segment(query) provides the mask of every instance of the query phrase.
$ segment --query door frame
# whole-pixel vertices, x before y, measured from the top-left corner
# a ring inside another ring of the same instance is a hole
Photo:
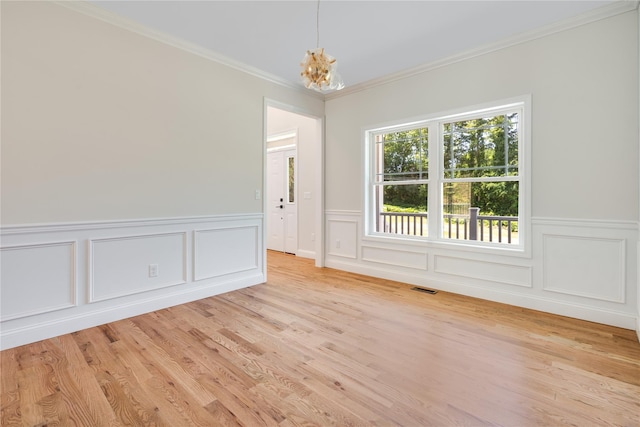
[[[266,187],[267,137],[268,107],[272,107],[292,113],[314,119],[318,126],[317,142],[314,148],[315,154],[318,164],[316,175],[314,181],[315,202],[314,206],[315,222],[314,226],[315,240],[314,251],[315,249],[315,267],[325,267],[325,257],[324,252],[325,246],[324,225],[325,217],[324,213],[325,199],[324,189],[325,139],[325,121],[323,116],[319,116],[310,111],[303,108],[273,100],[265,97],[263,104],[263,188],[262,193],[266,195]],[[266,262],[266,220],[263,219],[263,255]],[[263,197],[263,218],[267,211],[266,197]]]

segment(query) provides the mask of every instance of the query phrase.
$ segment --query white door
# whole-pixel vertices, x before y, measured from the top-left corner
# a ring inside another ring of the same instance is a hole
[[[267,153],[267,249],[296,254],[297,250],[297,203],[296,180],[296,153],[294,149],[288,149],[279,151],[272,151]]]

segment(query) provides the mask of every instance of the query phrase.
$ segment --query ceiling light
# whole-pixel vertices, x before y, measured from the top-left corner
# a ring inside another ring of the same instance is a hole
[[[333,57],[325,53],[324,48],[319,48],[319,16],[320,0],[318,0],[317,5],[316,23],[317,33],[317,45],[316,49],[308,50],[305,55],[301,64],[302,69],[301,76],[304,84],[306,88],[313,89],[320,92],[327,90],[339,90],[344,87],[344,83],[337,71],[337,60]]]

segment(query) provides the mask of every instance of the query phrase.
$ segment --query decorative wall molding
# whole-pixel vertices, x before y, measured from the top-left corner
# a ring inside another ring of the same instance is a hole
[[[0,326],[0,348],[5,349],[156,310],[264,282],[266,278],[265,248],[263,242],[263,214],[241,214],[216,216],[80,223],[24,225],[0,228],[2,264],[2,322]],[[200,254],[214,254],[217,258],[213,264],[208,259],[196,269],[196,251]],[[193,278],[206,264],[214,265],[216,274],[202,274],[197,281]],[[158,277],[150,277],[150,264],[158,265]],[[203,240],[208,231],[214,234],[215,239]]]
[[[549,218],[535,217],[531,219],[534,226],[545,226],[568,227],[576,228],[599,229],[637,230],[638,230],[638,221],[610,220],[589,219],[567,218]]]
[[[409,268],[426,271],[428,270],[428,255],[425,251],[405,250],[400,250],[388,248],[383,248],[375,246],[363,245],[362,248],[362,259],[363,261],[396,266]]]
[[[638,289],[635,285],[638,280],[637,255],[638,227],[636,222],[613,220],[609,221],[571,220],[546,219],[536,221],[534,228],[535,257],[538,261],[539,271],[536,282],[540,290],[547,296],[555,295],[554,298],[572,301],[577,304],[618,307],[625,310],[635,310]]]
[[[77,241],[59,241],[55,242],[5,246],[0,249],[0,257],[2,266],[0,283],[2,299],[0,313],[2,322],[64,309],[76,306],[77,302]]]
[[[54,232],[67,232],[89,230],[104,230],[116,228],[121,229],[128,228],[168,226],[175,225],[184,225],[211,222],[220,223],[226,221],[234,221],[243,220],[262,219],[262,214],[225,214],[223,215],[196,216],[173,218],[160,218],[117,220],[93,221],[58,223],[34,224],[20,224],[4,226],[0,227],[0,234],[3,236],[8,236],[24,234],[38,234]]]
[[[255,224],[242,227],[216,228],[204,230],[194,230],[194,237],[193,275],[195,281],[219,277],[227,274],[243,272],[255,269],[259,266],[258,240],[259,227]]]
[[[543,234],[543,269],[544,273],[542,287],[546,291],[550,291],[605,301],[625,303],[626,252],[624,239],[597,238],[578,236],[551,234]]]
[[[358,225],[358,221],[349,219],[339,219],[329,219],[327,226],[327,254],[329,255],[347,258],[356,259],[357,257]]]
[[[365,264],[352,260],[333,258],[329,258],[326,263],[327,267],[380,278],[402,282],[412,286],[419,286],[512,305],[559,315],[581,319],[628,329],[634,329],[636,324],[636,316],[632,313],[607,307],[589,306],[530,293],[524,287],[519,292],[517,287],[512,287],[511,291],[506,291],[502,289],[495,289],[451,277],[446,279],[429,277],[414,270],[403,269],[399,271]]]
[[[187,283],[187,254],[186,249],[187,239],[186,232],[161,233],[89,240],[89,295],[88,302],[92,303],[96,302],[183,284]],[[152,264],[158,266],[158,277],[150,277],[149,269]]]
[[[327,212],[326,221],[328,231],[326,261],[326,266],[353,272],[471,296],[630,329],[638,329],[638,275],[637,268],[640,249],[638,223],[630,221],[545,218],[537,217],[531,223],[531,255],[527,257],[516,257],[503,252],[465,246],[435,244],[415,239],[410,240],[373,238],[364,236],[361,212],[332,210]],[[349,247],[358,248],[349,256],[337,252],[334,245],[337,240]],[[421,263],[423,255],[427,262]]]
[[[2,328],[0,336],[0,350],[11,348],[91,327],[100,325],[177,305],[252,286],[264,282],[264,276],[258,272],[238,279],[213,282],[209,285],[182,289],[172,292],[163,293],[155,296],[140,298],[133,301],[120,304],[112,304],[96,306],[91,311],[73,310],[66,310],[55,316],[33,316],[29,322],[22,322]]]
[[[358,210],[325,210],[325,214],[329,216],[351,217],[355,217],[359,218],[361,216],[362,212]]]
[[[532,287],[532,270],[531,266],[525,266],[510,264],[499,262],[483,261],[452,256],[434,255],[434,271],[441,274],[471,278],[491,282],[524,287]]]

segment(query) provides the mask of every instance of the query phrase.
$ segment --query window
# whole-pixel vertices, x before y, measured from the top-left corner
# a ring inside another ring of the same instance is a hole
[[[370,130],[366,132],[368,151],[367,225],[368,235],[448,242],[487,246],[521,247],[523,239],[523,157],[524,149],[523,126],[525,101],[474,111]]]
[[[405,130],[394,130],[374,134],[375,144],[375,172],[374,195],[376,210],[376,232],[421,236],[428,236],[428,179],[429,167],[428,144],[428,128],[412,128]]]
[[[288,197],[287,201],[291,204],[295,203],[295,157],[290,155],[287,159],[287,177]]]

